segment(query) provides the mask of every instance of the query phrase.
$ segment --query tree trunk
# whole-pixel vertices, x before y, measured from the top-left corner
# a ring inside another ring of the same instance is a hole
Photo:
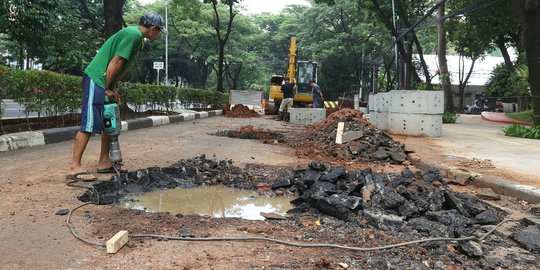
[[[225,44],[221,42],[220,41],[219,52],[218,62],[217,77],[217,91],[222,92],[224,92],[223,81],[224,83],[224,50]]]
[[[381,20],[396,39],[400,36],[397,29],[395,29],[391,19],[392,17],[385,14],[381,8],[377,0],[372,0],[373,5],[376,10],[378,15]],[[406,52],[403,43],[401,39],[396,40],[399,53],[409,66],[414,66],[412,62],[412,58]],[[412,69],[412,76],[415,82],[421,82],[421,80],[416,69]]]
[[[109,38],[111,36],[123,28],[124,21],[122,16],[123,12],[123,7],[126,1],[127,0],[103,0],[103,8],[105,20],[105,23],[102,30],[102,34],[105,39]]]
[[[465,60],[463,56],[460,56],[461,61],[459,68],[459,72],[460,76],[459,81],[459,98],[460,96],[459,103],[459,110],[462,110],[464,107],[464,95],[465,87],[466,87],[474,69],[475,63],[477,60],[477,58],[471,58],[472,62],[470,67],[466,76],[464,75],[465,63],[464,65]]]
[[[417,52],[419,56],[421,66],[425,75],[427,90],[433,90],[433,87],[431,82],[431,78],[429,74],[429,70],[426,62],[425,61],[423,54],[423,50],[420,42],[414,31],[411,31],[412,35],[413,41],[417,50]],[[405,9],[405,6],[402,0],[397,0],[398,7],[401,15],[402,16],[406,26],[408,28],[412,27],[412,25],[409,20],[408,15]],[[412,57],[412,49],[410,53]]]
[[[533,124],[536,126],[540,125],[540,33],[538,30],[538,25],[540,25],[540,0],[529,0],[525,1],[521,0],[512,0],[513,7],[522,26],[524,34],[525,49],[529,71],[529,82],[531,90],[531,102],[533,110]],[[524,103],[521,107],[526,107]]]
[[[506,46],[506,43],[504,37],[501,35],[499,35],[496,40],[496,44],[500,50],[504,59],[507,70],[511,72],[514,70],[514,66],[512,62]]]
[[[20,45],[19,56],[18,65],[21,70],[24,69],[24,49],[23,49],[24,47],[21,43]]]
[[[444,27],[444,22],[443,18],[445,14],[445,4],[442,4],[439,10],[438,16],[440,21],[438,27],[438,49],[439,71],[439,75],[442,89],[444,93],[444,112],[454,112],[453,96],[448,68],[447,64],[446,53],[446,33]]]

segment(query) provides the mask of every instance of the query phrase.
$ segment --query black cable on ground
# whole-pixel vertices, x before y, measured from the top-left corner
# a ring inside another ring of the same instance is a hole
[[[483,241],[488,236],[505,223],[517,220],[505,219],[485,234],[479,238],[475,236],[456,238],[447,238],[443,237],[422,239],[395,244],[382,246],[365,248],[359,247],[351,247],[333,244],[309,244],[276,239],[264,237],[216,237],[194,238],[189,238],[152,234],[133,234],[128,237],[134,238],[148,238],[172,240],[198,242],[219,241],[266,241],[284,245],[307,248],[332,248],[353,251],[367,252],[388,249],[429,242],[440,241],[452,242],[471,241]],[[73,213],[77,210],[87,205],[96,203],[90,202],[79,205],[71,210],[66,221],[72,235],[86,244],[102,247],[106,247],[106,244],[89,241],[78,235],[70,221]],[[70,186],[85,188],[95,191],[96,197],[99,198],[99,195],[96,190],[92,187],[76,185],[72,182]]]
[[[71,210],[70,211],[66,220],[66,224],[70,230],[71,234],[76,238],[87,244],[92,245],[98,246],[99,247],[106,247],[106,245],[102,243],[93,242],[83,238],[77,233],[74,227],[71,223],[71,217],[74,212],[78,209],[90,204],[100,205],[99,204],[99,194],[96,189],[92,186],[79,185],[77,184],[78,180],[71,180],[66,183],[67,186],[74,187],[83,188],[87,189],[91,191],[95,194],[95,201],[82,204],[76,207]]]

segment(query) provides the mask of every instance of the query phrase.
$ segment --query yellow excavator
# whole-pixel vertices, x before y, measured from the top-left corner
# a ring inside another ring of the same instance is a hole
[[[296,92],[293,99],[295,107],[304,107],[312,103],[311,89],[309,86],[309,81],[312,80],[317,81],[317,62],[309,61],[297,61],[297,38],[293,35],[290,41],[288,67],[286,76],[288,77],[291,82],[296,78]],[[268,101],[266,105],[266,114],[277,114],[280,105],[283,98],[283,94],[281,90],[281,86],[285,76],[277,75],[271,76],[269,95]]]

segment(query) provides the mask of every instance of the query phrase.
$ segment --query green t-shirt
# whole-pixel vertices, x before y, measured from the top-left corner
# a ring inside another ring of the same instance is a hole
[[[106,40],[106,41],[86,69],[85,72],[94,82],[104,89],[106,88],[106,71],[109,64],[113,57],[117,55],[127,60],[122,69],[117,76],[119,76],[130,66],[138,51],[142,49],[143,45],[143,40],[141,30],[136,26],[130,26],[121,30]]]

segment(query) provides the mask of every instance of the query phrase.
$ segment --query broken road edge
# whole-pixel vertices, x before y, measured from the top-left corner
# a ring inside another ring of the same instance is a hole
[[[454,182],[460,185],[471,185],[478,188],[490,188],[496,193],[507,196],[526,201],[533,204],[540,203],[540,189],[532,186],[517,183],[504,179],[498,179],[469,172],[465,172],[461,171],[456,168],[443,164],[437,163],[433,163],[424,160],[418,156],[409,154],[407,157],[416,168],[424,170],[435,170],[439,171],[441,175],[451,183]]]

